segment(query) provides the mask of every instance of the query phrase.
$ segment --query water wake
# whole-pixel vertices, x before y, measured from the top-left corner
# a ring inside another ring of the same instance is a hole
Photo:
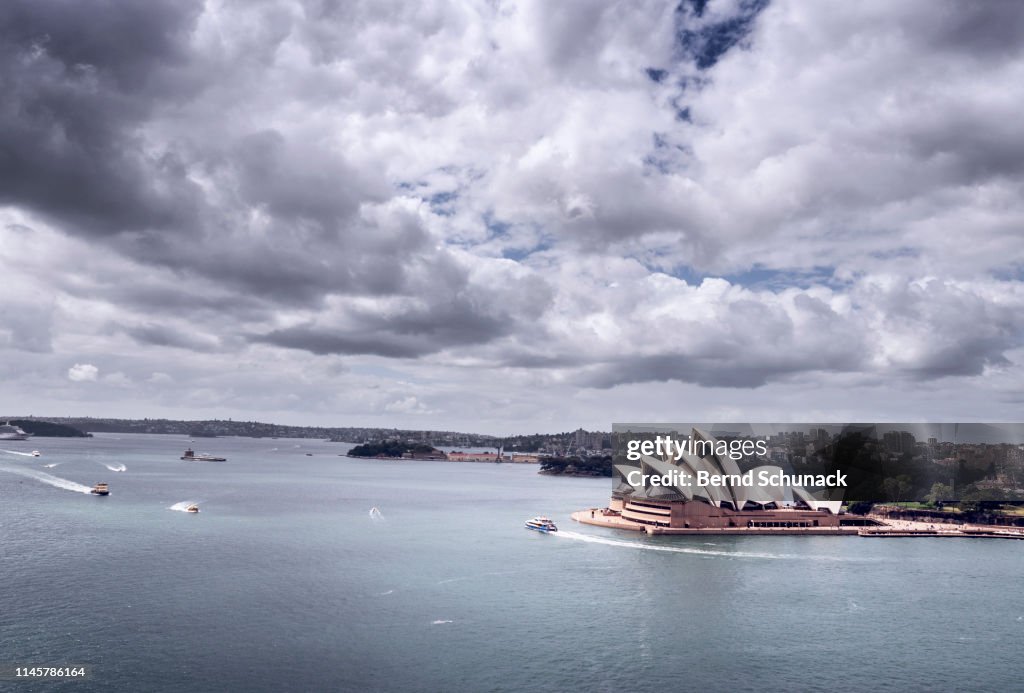
[[[369,517],[374,520],[383,519],[383,516],[380,510],[375,506],[370,509],[369,513]]]
[[[57,466],[62,463],[52,463],[48,464],[42,466],[45,468],[53,468]]]
[[[436,625],[447,624],[454,623],[452,622],[454,621],[450,620],[439,619],[437,620],[432,621],[432,625]]]
[[[28,453],[19,451],[7,450],[0,450],[2,452],[14,455],[29,457],[33,457],[38,456],[32,453]]]
[[[0,470],[17,474],[35,479],[49,485],[71,491],[88,494],[91,492],[91,488],[73,481],[54,476],[48,473],[28,468],[0,466]]]
[[[547,535],[567,539],[633,549],[734,558],[772,559],[777,560],[813,560],[842,561],[841,557],[780,554],[761,552],[728,551],[713,549],[703,549],[614,539],[569,531],[560,530]]]
[[[183,512],[187,512],[187,508],[193,505],[198,505],[198,501],[190,500],[186,500],[174,504],[167,509]]]
[[[126,467],[124,464],[120,464],[112,465],[107,463],[103,463],[106,468],[111,471],[118,472],[122,472],[126,471]]]

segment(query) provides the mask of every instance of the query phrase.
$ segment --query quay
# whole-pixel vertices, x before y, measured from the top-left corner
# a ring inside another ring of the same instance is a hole
[[[879,516],[849,516],[846,521],[851,524],[844,524],[844,516],[839,517],[840,525],[827,527],[799,526],[786,526],[784,522],[776,523],[783,526],[765,527],[670,527],[647,524],[623,517],[620,512],[606,507],[581,510],[571,513],[571,519],[582,524],[628,531],[643,532],[648,535],[721,536],[726,535],[801,536],[851,536],[881,538],[918,538],[922,537],[1008,539],[1024,540],[1024,530],[985,525],[949,525],[903,520],[892,520]]]

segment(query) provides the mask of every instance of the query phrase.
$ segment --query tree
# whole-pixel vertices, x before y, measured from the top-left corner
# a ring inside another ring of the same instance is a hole
[[[943,483],[934,483],[931,488],[931,490],[926,497],[927,501],[932,504],[937,504],[946,501],[953,500],[953,490],[951,486]]]
[[[888,498],[898,504],[909,491],[913,488],[910,477],[906,475],[899,475],[899,476],[886,478],[883,482],[883,488]]]

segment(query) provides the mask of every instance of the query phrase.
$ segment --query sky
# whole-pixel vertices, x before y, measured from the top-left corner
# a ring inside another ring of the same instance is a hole
[[[610,429],[615,421],[1020,421],[1024,380],[1024,3],[941,0],[794,2],[780,0],[391,2],[387,1],[8,0],[0,12],[0,415],[224,418],[306,424],[460,430],[496,434]]]

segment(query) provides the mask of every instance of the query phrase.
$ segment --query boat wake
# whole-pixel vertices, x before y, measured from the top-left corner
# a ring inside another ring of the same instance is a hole
[[[111,471],[118,472],[122,472],[126,471],[126,467],[124,464],[120,464],[112,465],[107,463],[103,463],[106,468]]]
[[[200,502],[193,500],[185,500],[168,507],[169,510],[171,510],[183,512],[187,512],[187,508],[193,505],[198,505]]]
[[[29,453],[19,451],[7,450],[0,450],[0,452],[8,453],[9,454],[27,457],[35,457],[38,456],[31,453]]]
[[[448,624],[453,623],[453,620],[439,619],[437,620],[432,621],[432,625],[437,625]]]
[[[369,517],[373,520],[380,520],[384,518],[380,510],[376,506],[369,509]]]
[[[695,548],[621,540],[562,530],[547,534],[551,536],[597,544],[642,550],[733,558],[756,559],[791,560],[797,559],[809,560],[843,561],[841,557],[780,554],[761,552],[728,551],[716,549]]]
[[[69,480],[54,476],[48,473],[28,468],[0,466],[0,470],[17,474],[35,479],[49,485],[67,490],[86,494],[90,494],[92,489],[88,486]]]
[[[42,466],[45,468],[53,468],[57,466],[62,463],[52,463],[48,464]]]

